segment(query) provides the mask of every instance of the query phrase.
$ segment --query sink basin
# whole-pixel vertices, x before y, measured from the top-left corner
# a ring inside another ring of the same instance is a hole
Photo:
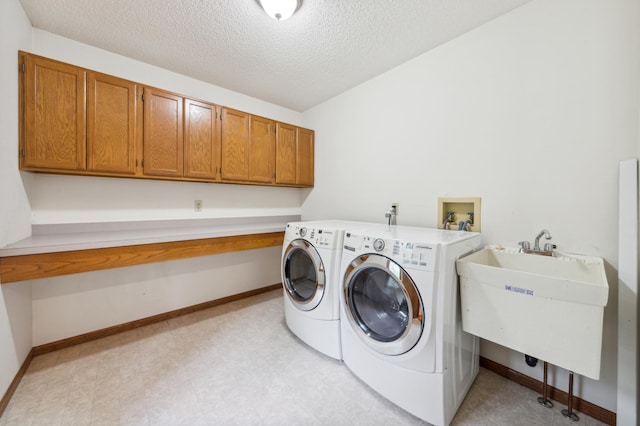
[[[457,261],[457,269],[460,279],[461,308],[463,329],[472,334],[594,379],[599,379],[601,355],[603,312],[608,300],[608,286],[602,258],[562,253],[552,257],[520,253],[518,248],[488,247]]]

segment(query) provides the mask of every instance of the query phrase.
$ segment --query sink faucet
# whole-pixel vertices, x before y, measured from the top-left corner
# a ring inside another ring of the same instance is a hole
[[[388,220],[388,226],[395,225],[397,224],[397,218],[396,220],[397,215],[397,211],[395,205],[392,205],[390,209],[386,214],[385,212],[385,216]]]
[[[552,238],[551,235],[547,229],[544,229],[540,231],[540,233],[536,236],[533,250],[536,251],[541,251],[539,244],[540,237],[541,238],[544,234],[545,238],[545,239],[549,240]]]
[[[547,229],[543,229],[536,237],[533,249],[530,248],[530,243],[527,241],[522,241],[518,243],[521,247],[521,252],[529,254],[536,254],[548,256],[554,256],[555,254],[553,250],[556,248],[556,244],[547,243],[544,245],[544,249],[541,249],[539,243],[540,238],[543,236],[548,240],[552,239],[551,235]]]

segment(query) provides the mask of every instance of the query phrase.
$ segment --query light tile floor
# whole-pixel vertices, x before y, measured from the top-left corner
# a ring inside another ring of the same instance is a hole
[[[19,425],[352,425],[421,425],[425,423],[388,402],[361,382],[340,362],[326,357],[303,344],[288,331],[283,319],[282,296],[280,290],[267,293],[44,355],[35,357],[0,421],[0,426]],[[478,377],[453,421],[454,425],[602,425],[597,421],[579,412],[580,422],[569,421],[560,414],[561,404],[549,410],[538,405],[536,393],[482,368]]]

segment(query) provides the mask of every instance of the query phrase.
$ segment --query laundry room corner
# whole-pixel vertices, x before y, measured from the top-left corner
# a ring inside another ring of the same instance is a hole
[[[638,94],[638,24],[637,7],[629,1],[585,5],[578,1],[561,2],[533,1],[327,101],[303,113],[305,124],[317,129],[317,153],[316,186],[302,206],[303,219],[329,217],[383,223],[391,201],[402,205],[397,221],[399,225],[441,227],[436,214],[438,197],[480,197],[482,201],[482,244],[517,245],[517,241],[532,240],[540,229],[550,229],[560,250],[605,258],[610,288],[616,288],[618,161],[637,155],[637,96],[628,96],[629,90]],[[603,363],[601,381],[585,381],[579,391],[583,397],[615,413],[617,363]],[[510,368],[541,381],[542,370],[529,368],[520,354],[493,347],[480,354],[504,363]],[[611,302],[605,310],[603,359],[617,359],[615,332],[617,320],[617,303]],[[567,372],[559,371],[557,385],[566,391]]]

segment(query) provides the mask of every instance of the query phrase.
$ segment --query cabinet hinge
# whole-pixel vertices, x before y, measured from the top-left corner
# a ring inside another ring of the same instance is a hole
[[[144,93],[144,89],[142,89],[141,98],[141,99],[144,103],[145,98]]]
[[[19,72],[24,73],[26,72],[26,67],[24,62],[19,65]]]
[[[19,153],[21,157],[25,157],[25,150],[23,146],[22,149],[21,147]]]
[[[141,165],[144,169],[144,160],[141,160]]]

